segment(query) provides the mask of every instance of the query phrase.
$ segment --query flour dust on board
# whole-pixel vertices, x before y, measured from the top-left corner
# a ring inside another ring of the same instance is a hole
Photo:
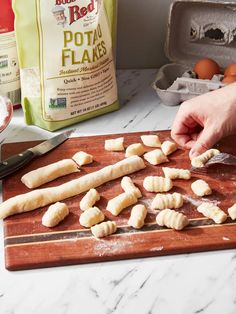
[[[26,122],[50,130],[55,130],[78,122],[102,114],[118,109],[117,89],[113,54],[114,48],[116,25],[116,12],[117,4],[115,0],[14,0],[13,5],[16,18],[16,32],[21,73],[22,99]]]

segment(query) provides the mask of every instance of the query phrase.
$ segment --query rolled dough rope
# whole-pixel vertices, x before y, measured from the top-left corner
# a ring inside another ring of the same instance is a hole
[[[125,175],[127,175],[145,168],[145,165],[141,157],[133,156],[122,160],[112,165],[107,166],[97,171],[88,174],[77,179],[72,180],[59,186],[36,190],[23,194],[13,197],[0,204],[0,220],[12,215],[19,213],[26,212],[69,198],[89,190],[89,189],[97,187],[109,181],[114,180]]]
[[[65,159],[60,161],[59,161],[26,173],[21,179],[22,183],[24,183],[28,188],[33,189],[31,188],[36,188],[59,177],[72,173],[76,172],[80,172],[79,171],[77,164],[71,159]]]
[[[89,208],[91,208],[99,199],[100,201],[100,196],[96,189],[90,189],[86,194],[81,200],[80,204],[80,208],[83,212],[84,211]]]
[[[107,211],[111,212],[114,216],[118,216],[122,210],[129,206],[134,204],[137,203],[138,200],[136,196],[135,192],[125,192],[121,194],[110,200],[109,201],[107,205]]]
[[[121,181],[121,185],[122,189],[126,192],[134,192],[137,198],[143,197],[142,196],[141,191],[135,186],[131,178],[127,176],[123,177]]]
[[[57,225],[69,214],[69,210],[66,204],[58,202],[50,206],[43,216],[42,219],[42,224],[47,227],[53,227]]]

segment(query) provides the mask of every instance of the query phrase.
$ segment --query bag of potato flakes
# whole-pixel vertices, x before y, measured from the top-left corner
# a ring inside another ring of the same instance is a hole
[[[51,131],[118,109],[117,90],[113,55],[116,25],[116,0],[13,0],[13,7],[15,14],[15,25],[19,58],[21,73],[22,103],[27,124],[33,124]]]

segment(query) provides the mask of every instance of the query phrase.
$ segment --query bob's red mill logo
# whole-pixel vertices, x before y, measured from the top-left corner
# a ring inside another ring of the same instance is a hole
[[[55,8],[53,13],[57,14],[64,14],[65,8],[66,7],[63,7],[68,5],[69,15],[69,25],[73,24],[75,22],[80,19],[84,17],[88,14],[92,12],[96,9],[97,13],[99,9],[102,0],[90,0],[86,6],[73,5],[74,2],[78,2],[78,0],[56,0],[55,3]]]

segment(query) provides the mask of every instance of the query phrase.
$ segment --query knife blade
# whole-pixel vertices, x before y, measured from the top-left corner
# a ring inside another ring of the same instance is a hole
[[[18,170],[27,164],[33,159],[38,156],[44,155],[46,153],[57,147],[59,145],[66,141],[74,130],[70,130],[60,134],[35,146],[35,147],[30,148],[16,155],[12,156],[5,160],[1,162],[0,163],[0,179],[2,179]]]

